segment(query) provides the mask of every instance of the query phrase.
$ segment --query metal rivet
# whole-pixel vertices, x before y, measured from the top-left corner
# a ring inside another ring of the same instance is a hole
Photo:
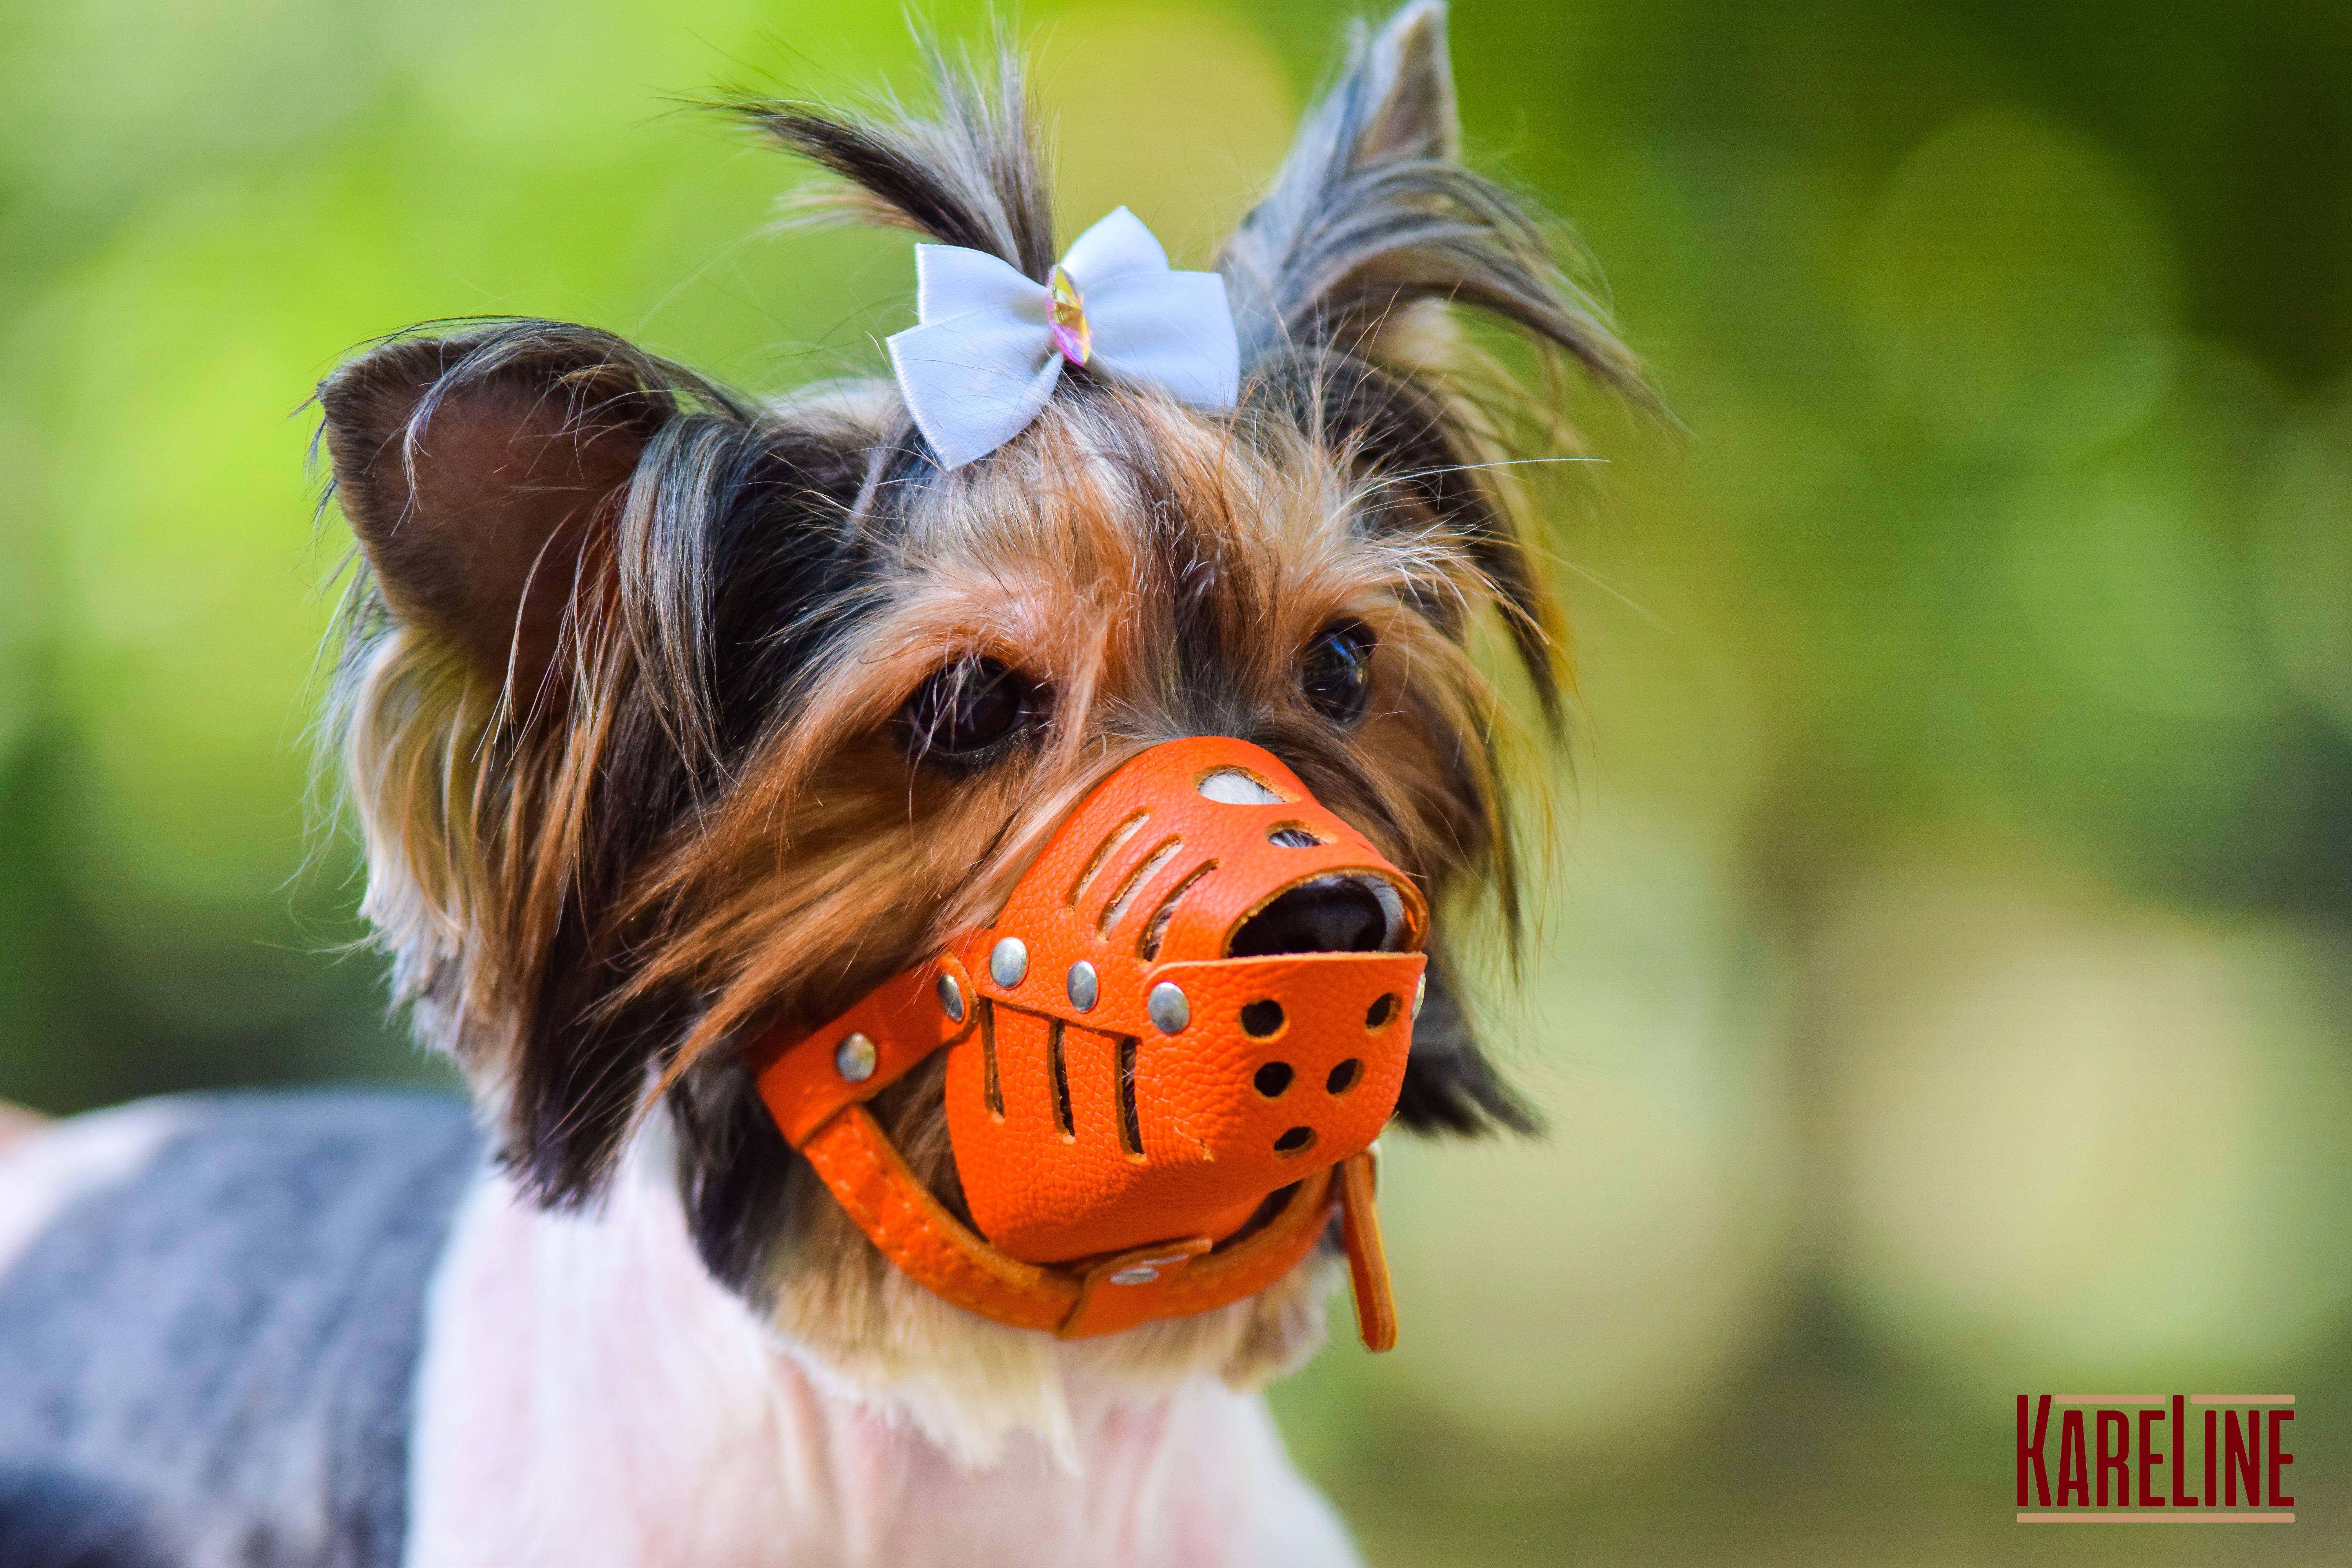
[[[1153,1282],[1159,1278],[1158,1269],[1148,1267],[1132,1267],[1119,1270],[1108,1276],[1108,1283],[1120,1286],[1134,1286]]]
[[[1089,962],[1082,960],[1073,963],[1068,972],[1066,984],[1067,994],[1072,1005],[1082,1012],[1091,1010],[1097,1001],[1098,984],[1097,972]]]
[[[1175,1034],[1184,1029],[1189,1022],[1190,1013],[1189,999],[1175,983],[1161,982],[1151,988],[1147,999],[1147,1008],[1150,1018],[1163,1033]]]
[[[952,1022],[961,1024],[965,1016],[965,1003],[960,984],[952,974],[941,973],[937,978],[936,990],[939,1002],[946,1016]]]
[[[877,1064],[877,1052],[874,1042],[862,1032],[853,1032],[842,1040],[836,1049],[835,1058],[837,1069],[844,1079],[850,1082],[863,1082],[873,1075]]]
[[[998,984],[1008,988],[1018,985],[1025,976],[1028,965],[1028,956],[1024,942],[1014,937],[1005,937],[996,943],[990,954],[990,974]]]
[[[1425,973],[1418,981],[1412,1010],[1412,1019],[1417,1021],[1422,1012],[1427,990],[1427,981]]]

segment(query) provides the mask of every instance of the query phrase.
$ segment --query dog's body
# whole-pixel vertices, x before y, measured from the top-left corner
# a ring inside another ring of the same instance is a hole
[[[551,1215],[488,1166],[462,1107],[423,1098],[337,1094],[160,1100],[53,1126],[0,1156],[0,1560],[12,1565],[426,1568],[756,1563],[1335,1563],[1351,1559],[1341,1526],[1289,1467],[1261,1402],[1208,1379],[1149,1402],[1074,1387],[1076,1468],[1035,1437],[976,1468],[778,1342],[697,1258],[671,1183],[630,1170],[598,1215]]]
[[[1321,1563],[1350,1561],[1344,1531],[1287,1463],[1260,1400],[1204,1378],[1154,1400],[1074,1386],[1075,1466],[1039,1437],[1016,1440],[994,1463],[974,1466],[780,1344],[696,1257],[672,1184],[633,1169],[595,1216],[550,1215],[482,1162],[480,1139],[457,1105],[402,1095],[289,1094],[152,1101],[59,1124],[0,1153],[0,1560],[16,1568],[397,1568],[840,1563]]]
[[[761,405],[591,329],[530,321],[388,342],[320,388],[335,494],[364,552],[334,693],[335,731],[370,861],[366,908],[421,1036],[466,1072],[474,1107],[361,1096],[163,1100],[26,1131],[0,1144],[0,1563],[11,1568],[920,1563],[1318,1563],[1351,1560],[1346,1531],[1286,1459],[1256,1389],[1313,1353],[1346,1247],[1365,1289],[1370,1171],[1356,1166],[1339,1226],[1313,1184],[1348,1148],[1281,1166],[1359,1080],[1354,1057],[1301,1080],[1227,1217],[983,1267],[1068,1292],[1224,1278],[1280,1238],[1282,1270],[1089,1339],[1083,1293],[1055,1335],[899,1267],[884,1209],[985,1254],[956,1155],[941,1056],[899,1062],[851,1108],[901,1174],[861,1188],[782,1124],[762,1063],[991,921],[1061,824],[1127,763],[1210,739],[1288,783],[1201,771],[1175,784],[1196,811],[1260,811],[1233,864],[1324,856],[1234,904],[1153,836],[1107,838],[1066,896],[1108,989],[1174,930],[1204,932],[1206,971],[1405,974],[1319,1027],[1391,1071],[1361,1126],[1465,1133],[1528,1122],[1470,1037],[1423,916],[1492,892],[1515,920],[1498,702],[1469,652],[1483,626],[1557,720],[1561,628],[1514,490],[1495,471],[1516,412],[1450,315],[1465,304],[1638,393],[1634,365],[1555,270],[1538,228],[1507,195],[1461,167],[1440,5],[1419,0],[1368,38],[1221,261],[1238,401],[1206,410],[1074,356],[1027,425],[971,462],[945,463],[887,384],[840,384]],[[846,180],[860,210],[969,252],[1037,297],[1060,287],[1043,170],[1010,66],[993,84],[947,72],[938,120],[855,122],[772,103],[741,107],[761,132]],[[1286,1015],[1244,990],[1217,1016],[1129,1025],[1118,1084],[1064,1075],[1060,1016],[1050,1037],[1061,1142],[1041,1131],[1036,1169],[1073,1142],[1071,1084],[1129,1108],[1118,1177],[1150,1167],[1134,1085],[1214,1027],[1265,1055]],[[1190,1088],[1265,1106],[1293,1091],[1289,1064],[1244,1056]],[[965,1053],[969,1113],[1006,1121],[985,1010]],[[806,1062],[839,1094],[874,1072],[874,1041],[839,1033]],[[1095,1006],[1097,970],[1074,964],[1070,1005]],[[1176,1121],[1178,1153],[1205,1167],[1212,1146]]]

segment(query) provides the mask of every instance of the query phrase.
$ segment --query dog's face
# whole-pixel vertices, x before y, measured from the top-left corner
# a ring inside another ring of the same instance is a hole
[[[1443,906],[1510,876],[1492,698],[1466,652],[1476,627],[1497,623],[1549,698],[1558,678],[1554,612],[1492,470],[1484,423],[1445,381],[1444,299],[1468,300],[1618,377],[1627,362],[1560,287],[1508,199],[1458,167],[1439,7],[1417,4],[1368,43],[1223,261],[1244,332],[1244,391],[1238,413],[1204,416],[1160,395],[1073,373],[1034,426],[981,462],[943,472],[887,384],[829,386],[771,406],[751,405],[602,333],[538,322],[393,342],[321,389],[339,494],[373,569],[356,594],[341,689],[343,741],[372,857],[370,907],[427,1037],[457,1056],[501,1128],[509,1164],[547,1203],[594,1197],[649,1107],[666,1108],[696,1239],[713,1271],[835,1363],[878,1381],[972,1375],[1009,1387],[1037,1377],[1031,1336],[967,1320],[894,1274],[785,1147],[752,1090],[743,1047],[778,1017],[814,1024],[989,918],[1030,858],[1089,787],[1127,757],[1179,735],[1229,734],[1265,746]],[[988,247],[1040,278],[1054,252],[1014,89],[994,99],[950,76],[940,121],[884,129],[755,109],[766,131],[857,182],[867,204],[950,243]],[[1324,1270],[1308,1268],[1248,1303],[1116,1336],[1123,1365],[1259,1375],[1311,1345]],[[1437,969],[1399,1109],[1408,1126],[1466,1131],[1518,1115],[1464,1029]],[[935,1063],[888,1089],[876,1108],[917,1171],[954,1210],[960,1200]],[[1345,945],[1345,931],[1307,930],[1301,945]],[[1345,907],[1301,917],[1344,927]]]

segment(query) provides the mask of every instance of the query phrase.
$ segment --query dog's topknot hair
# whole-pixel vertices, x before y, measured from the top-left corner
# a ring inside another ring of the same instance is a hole
[[[1302,350],[1330,348],[1378,356],[1377,342],[1403,312],[1426,299],[1475,307],[1567,353],[1610,386],[1641,399],[1646,388],[1638,364],[1556,262],[1542,223],[1507,190],[1460,163],[1458,125],[1441,0],[1417,0],[1376,33],[1358,24],[1347,69],[1308,115],[1269,194],[1244,218],[1216,263],[1229,284],[1246,369]],[[994,255],[1044,283],[1058,254],[1052,216],[1050,167],[1034,134],[1019,54],[1000,44],[991,70],[929,50],[938,104],[928,117],[897,107],[872,118],[843,115],[803,104],[744,99],[726,106],[781,147],[821,164],[842,183],[808,197],[805,204]]]
[[[1561,721],[1560,627],[1529,556],[1509,488],[1494,475],[1512,443],[1501,434],[1528,415],[1548,430],[1564,430],[1557,410],[1520,397],[1505,377],[1500,391],[1455,340],[1447,307],[1469,307],[1518,332],[1548,361],[1564,355],[1637,405],[1653,403],[1643,372],[1591,300],[1558,265],[1545,223],[1509,190],[1463,164],[1443,0],[1413,0],[1376,31],[1358,23],[1345,70],[1307,117],[1271,189],[1234,232],[1217,260],[1235,314],[1243,373],[1257,401],[1349,457],[1355,475],[1473,540],[1548,722]],[[928,115],[892,103],[864,118],[793,103],[742,99],[726,106],[777,145],[819,163],[839,182],[802,195],[802,209],[890,226],[996,256],[1043,283],[1059,254],[1052,222],[1050,168],[1035,136],[1018,52],[1000,42],[991,66],[928,50],[938,101]],[[1515,930],[1517,902],[1506,875],[1503,903]],[[1065,395],[1082,395],[1086,377],[1064,377]]]
[[[783,149],[808,158],[839,177],[842,184],[808,199],[812,211],[832,208],[856,219],[910,230],[934,240],[997,256],[1037,281],[1045,281],[1056,258],[1048,170],[1032,127],[1022,61],[1010,45],[999,45],[992,75],[984,75],[971,61],[955,62],[935,48],[928,51],[939,102],[930,118],[899,112],[859,120],[801,105],[745,99],[728,107]]]

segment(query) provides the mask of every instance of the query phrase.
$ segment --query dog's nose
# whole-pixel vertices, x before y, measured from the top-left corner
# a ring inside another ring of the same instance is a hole
[[[1228,952],[1235,958],[1295,953],[1375,952],[1385,951],[1392,928],[1391,912],[1372,887],[1360,878],[1327,876],[1285,891],[1242,924],[1234,933]]]

